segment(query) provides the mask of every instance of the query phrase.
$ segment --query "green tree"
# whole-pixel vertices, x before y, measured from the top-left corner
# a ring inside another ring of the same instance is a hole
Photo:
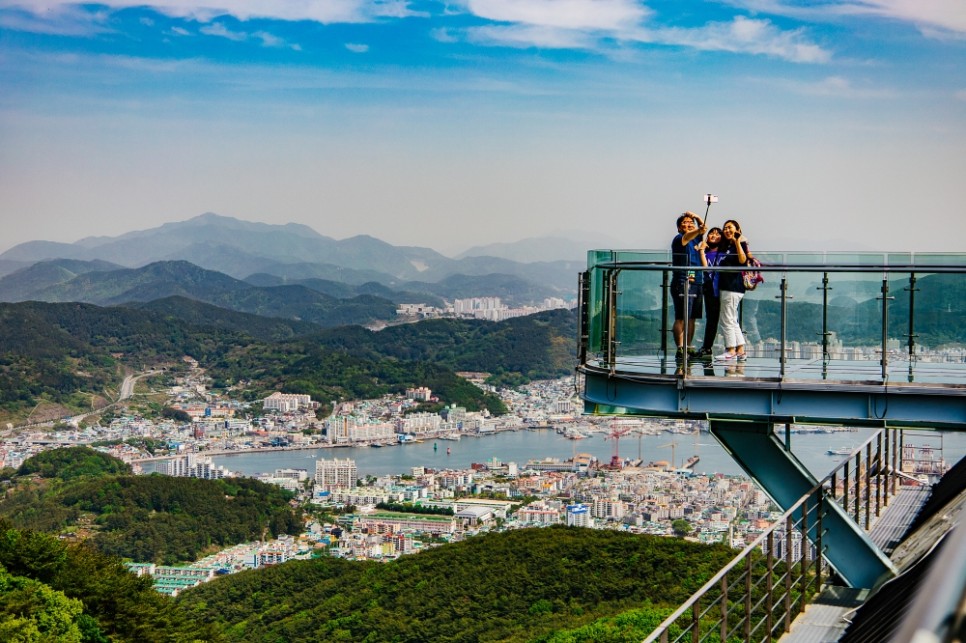
[[[4,567],[0,566],[0,640],[29,643],[47,641],[56,641],[64,643],[80,643],[85,639],[78,621],[83,611],[83,603],[77,599],[73,599],[41,582],[20,576],[11,576]]]
[[[689,535],[692,531],[692,525],[687,520],[681,519],[677,519],[672,522],[672,529],[676,536],[683,537]]]

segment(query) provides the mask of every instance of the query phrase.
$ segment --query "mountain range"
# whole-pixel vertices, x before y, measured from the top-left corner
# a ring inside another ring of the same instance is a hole
[[[161,308],[176,309],[188,319],[198,316],[201,309],[188,300],[233,311],[330,327],[345,324],[380,324],[391,321],[399,304],[409,303],[440,307],[449,299],[497,296],[510,306],[537,304],[548,298],[574,299],[577,273],[586,265],[578,250],[563,237],[492,246],[494,251],[506,256],[486,256],[487,247],[474,248],[455,260],[428,248],[395,246],[366,235],[337,241],[299,224],[276,225],[250,222],[209,213],[191,219],[112,237],[89,237],[72,244],[41,241],[22,243],[0,254],[0,301],[84,302],[101,306],[142,305],[162,300]],[[526,262],[505,258],[539,252],[542,257],[553,257],[555,248],[558,256],[573,254],[574,258]]]
[[[561,239],[527,241],[515,246],[495,245],[494,249],[505,256],[484,256],[486,248],[477,248],[456,260],[428,248],[392,245],[371,236],[363,235],[337,240],[321,235],[307,226],[296,224],[277,225],[244,221],[234,218],[207,213],[185,221],[165,224],[153,229],[131,232],[115,237],[90,237],[71,244],[45,241],[33,241],[20,244],[0,254],[0,275],[8,276],[43,261],[72,260],[72,264],[58,264],[57,270],[93,272],[109,268],[140,268],[152,263],[186,261],[202,268],[242,280],[257,274],[266,274],[290,281],[317,279],[358,286],[372,281],[393,289],[406,289],[406,283],[435,284],[458,275],[482,278],[494,275],[513,277],[531,283],[544,296],[572,296],[576,288],[576,273],[585,266],[582,253]],[[524,261],[505,258],[508,253],[518,256],[529,251],[547,258],[540,261]],[[16,278],[17,288],[31,296],[38,293],[28,289],[25,274]],[[561,247],[556,259],[547,249]],[[10,297],[10,282],[5,285],[4,297]],[[477,296],[494,296],[498,293],[478,292]],[[77,261],[98,263],[81,266]]]

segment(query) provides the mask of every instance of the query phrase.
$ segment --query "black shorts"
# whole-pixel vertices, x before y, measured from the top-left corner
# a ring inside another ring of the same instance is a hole
[[[689,295],[688,299],[688,315],[689,319],[702,319],[703,305],[702,289],[701,285],[691,282],[686,282]],[[672,284],[672,297],[674,309],[674,320],[684,320],[684,299],[683,295],[684,287],[684,283]]]

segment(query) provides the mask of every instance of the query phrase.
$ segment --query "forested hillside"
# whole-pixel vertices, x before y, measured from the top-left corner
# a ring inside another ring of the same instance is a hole
[[[204,624],[222,625],[232,641],[500,641],[539,641],[561,631],[579,627],[635,609],[635,621],[651,627],[632,636],[610,640],[639,640],[734,556],[734,550],[673,539],[576,528],[555,527],[490,534],[401,558],[389,564],[328,558],[296,562],[222,578],[184,593],[177,602]]]
[[[57,417],[113,402],[125,373],[159,365],[177,365],[185,355],[195,358],[220,385],[242,382],[252,400],[276,390],[306,393],[323,402],[377,396],[415,386],[428,386],[447,404],[455,403],[476,411],[485,408],[496,415],[506,411],[499,400],[455,375],[458,370],[493,372],[495,382],[513,383],[566,375],[574,369],[575,315],[570,311],[552,311],[499,323],[470,320],[440,320],[393,327],[377,333],[353,325],[305,335],[306,326],[172,300],[140,310],[75,303],[55,304],[32,302],[0,305],[0,395],[0,421],[21,420],[41,405],[55,405]],[[191,324],[173,316],[172,307],[193,320]]]
[[[175,602],[153,590],[151,577],[137,577],[126,570],[119,559],[101,554],[83,545],[70,545],[48,534],[15,528],[0,517],[0,641],[43,641],[71,643],[106,643],[110,641],[137,643],[169,641],[222,641],[216,627],[203,624],[187,616]]]
[[[114,472],[129,469],[123,462],[83,447],[75,447],[44,452],[26,460],[13,479],[14,485],[0,501],[0,513],[16,528],[37,530],[84,539],[99,551],[142,562],[169,564],[193,561],[209,552],[235,544],[279,535],[301,533],[302,525],[299,513],[288,504],[294,495],[278,487],[248,478],[206,480],[155,475],[141,476]]]

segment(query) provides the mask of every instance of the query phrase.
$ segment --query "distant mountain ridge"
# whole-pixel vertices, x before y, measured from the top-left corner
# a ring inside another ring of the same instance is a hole
[[[302,285],[256,286],[215,271],[207,270],[185,261],[156,262],[140,268],[119,268],[103,262],[84,262],[76,260],[59,260],[42,262],[21,271],[0,278],[0,301],[34,300],[55,303],[78,302],[107,306],[138,304],[175,298],[187,299],[236,312],[307,322],[323,327],[351,324],[365,324],[391,319],[397,304],[385,298],[363,293],[353,293],[343,298],[331,296]],[[198,313],[194,310],[188,317]]]
[[[12,275],[18,273],[17,266],[30,266],[42,261],[69,260],[84,262],[105,262],[132,269],[160,262],[184,261],[241,280],[259,272],[292,280],[323,279],[357,285],[375,281],[398,291],[408,282],[435,283],[454,276],[483,277],[491,275],[508,275],[529,283],[523,290],[529,290],[538,298],[550,296],[572,297],[576,290],[576,273],[584,268],[584,259],[522,262],[505,258],[475,255],[453,260],[429,248],[410,246],[394,246],[371,236],[361,235],[338,241],[320,234],[305,225],[295,224],[280,225],[250,222],[211,213],[206,213],[182,222],[166,223],[154,229],[129,232],[116,237],[89,237],[72,244],[38,241],[23,243],[0,254],[0,265]],[[26,289],[21,283],[15,289],[7,282],[7,292]],[[472,294],[476,296],[496,296],[484,290]],[[505,293],[512,301],[515,294]]]

